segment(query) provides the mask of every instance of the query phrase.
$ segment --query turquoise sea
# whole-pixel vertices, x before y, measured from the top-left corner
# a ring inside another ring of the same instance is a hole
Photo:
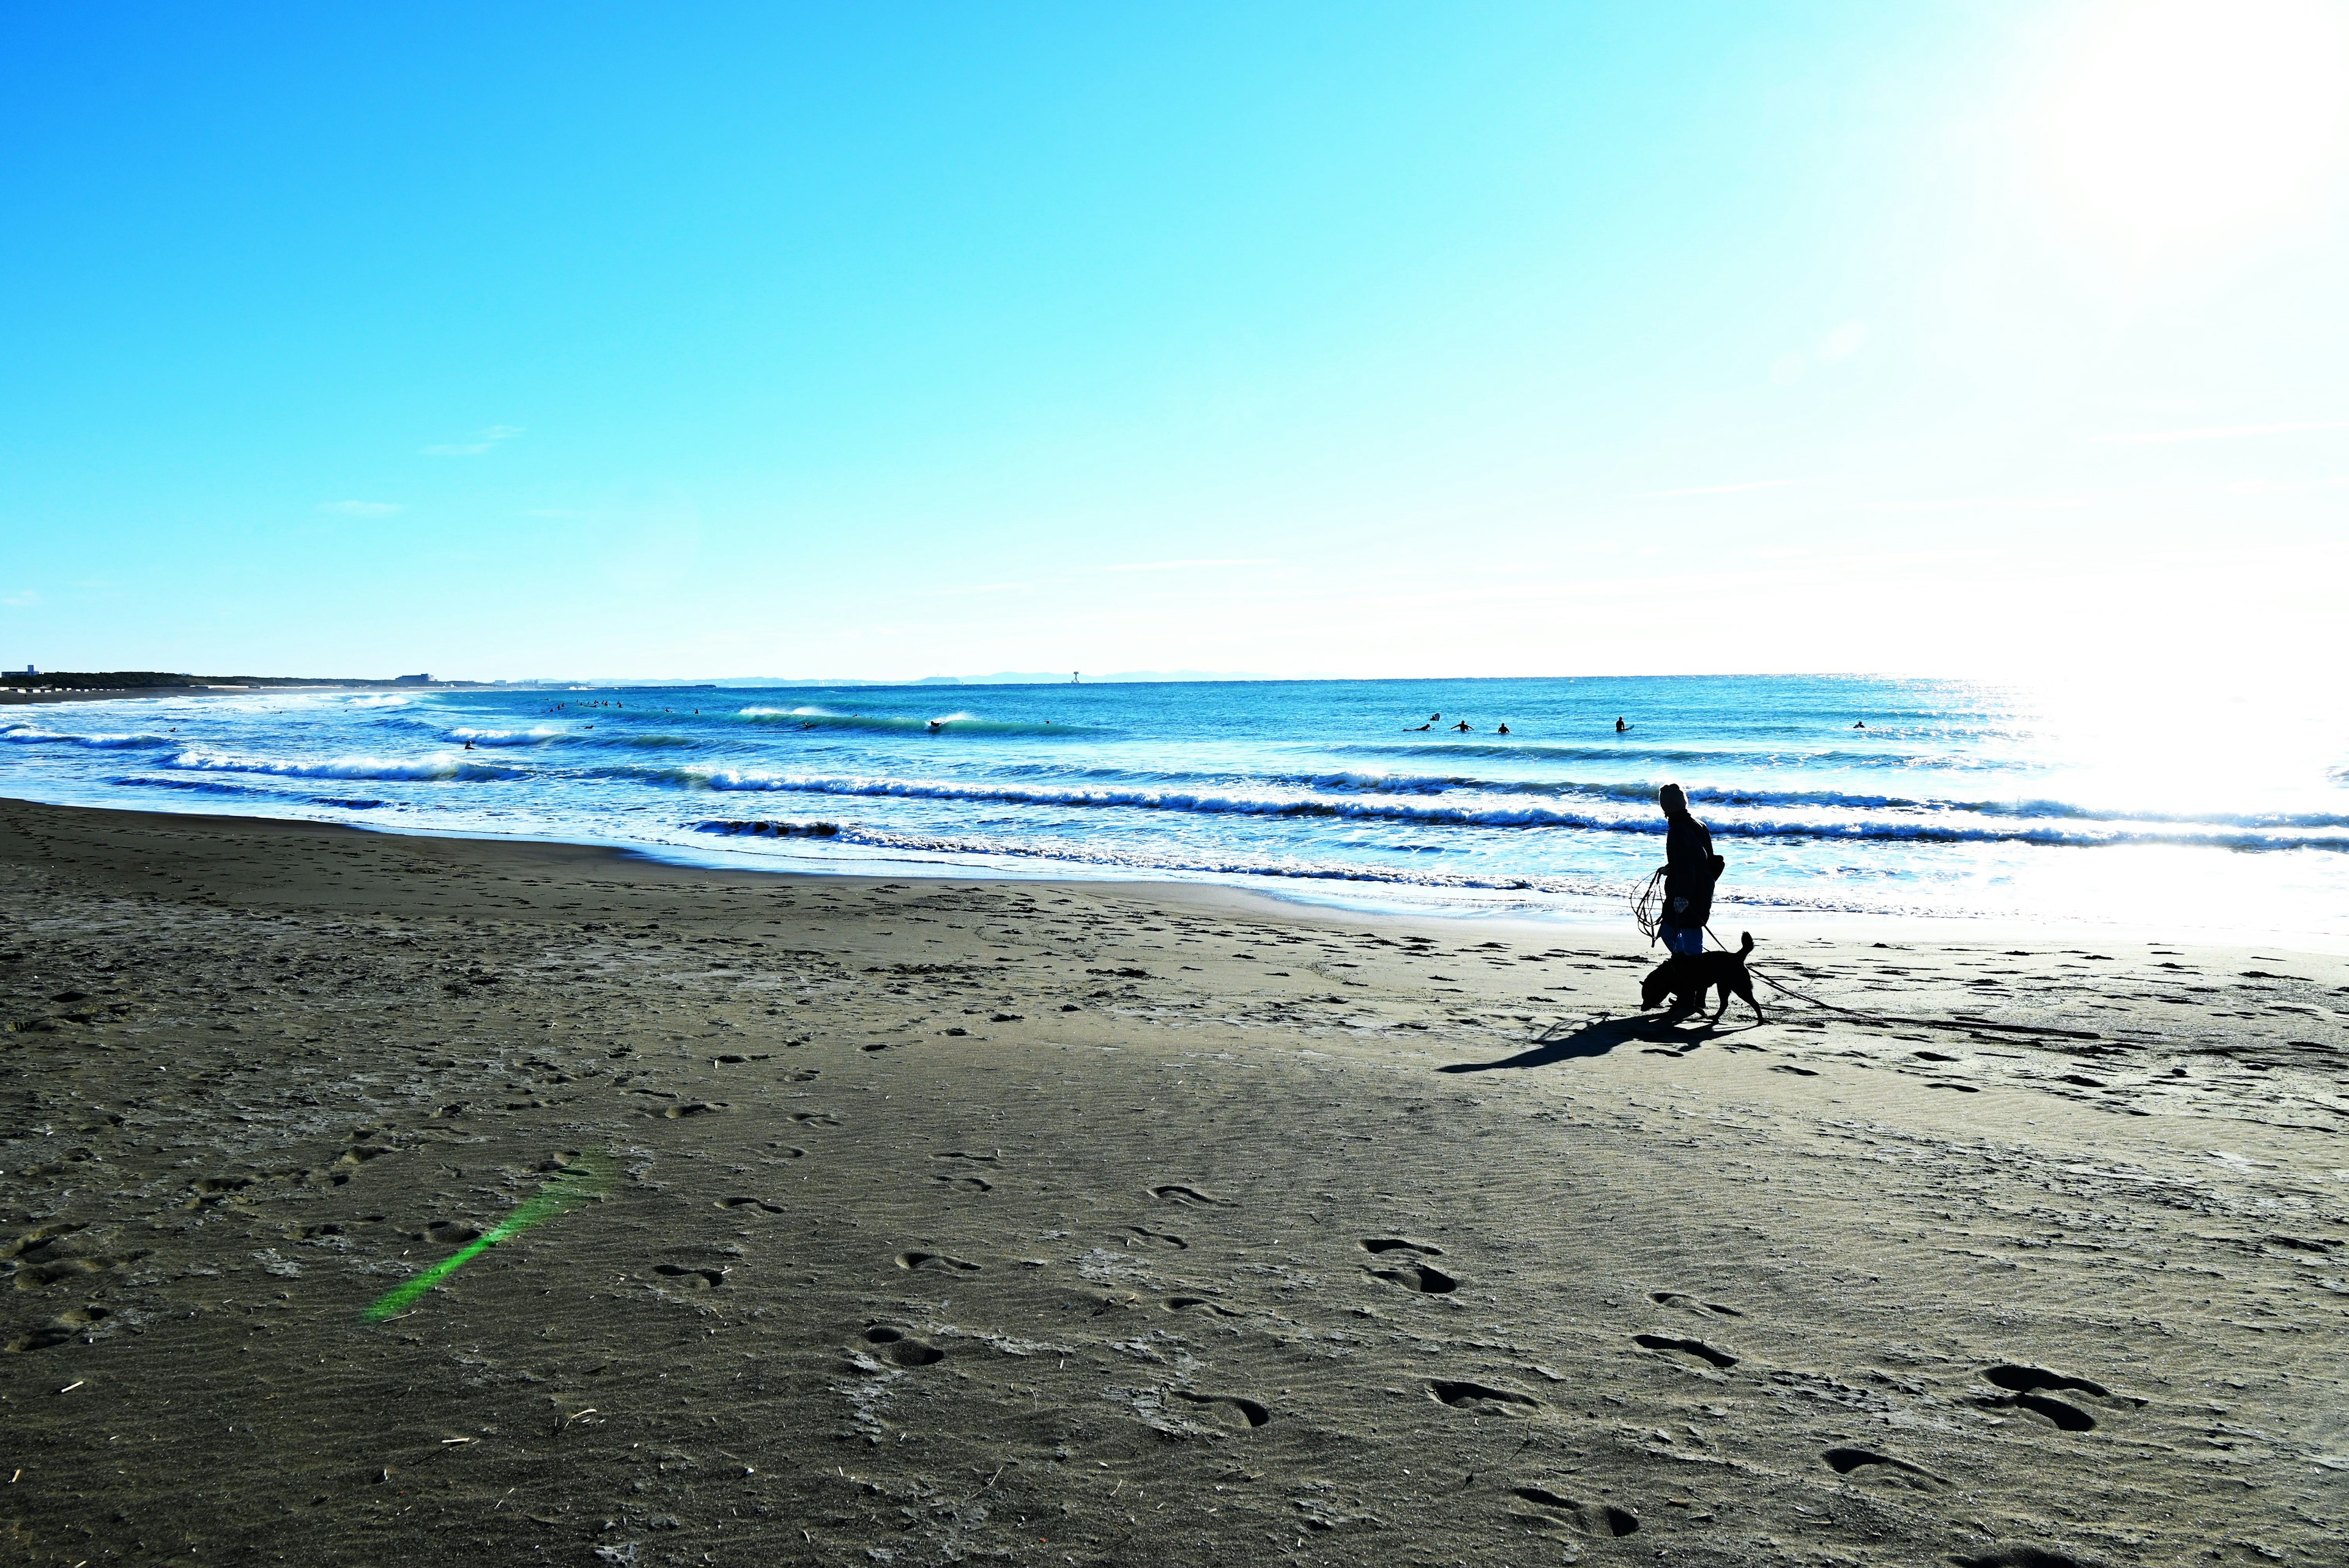
[[[1796,676],[959,687],[526,689],[194,696],[7,709],[0,721],[0,794],[43,801],[335,820],[389,831],[503,836],[632,846],[671,859],[781,869],[1217,880],[1324,902],[1467,914],[1612,921],[1661,855],[1658,785],[1679,781],[1730,863],[1714,927],[1794,928],[1893,918],[2023,922],[2334,947],[2349,942],[2349,722],[2340,715],[2224,706],[2168,711],[2160,694],[2046,693],[1965,682]]]

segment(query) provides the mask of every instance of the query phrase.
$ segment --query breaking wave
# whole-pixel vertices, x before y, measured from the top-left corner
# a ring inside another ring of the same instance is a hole
[[[255,774],[284,777],[388,780],[452,780],[471,782],[504,781],[530,776],[525,771],[467,759],[460,753],[442,753],[417,759],[347,756],[311,761],[243,758],[201,751],[187,751],[171,760],[167,766],[191,771]]]
[[[141,733],[115,733],[78,734],[47,732],[19,724],[0,732],[0,741],[20,744],[46,744],[67,745],[96,749],[130,749],[168,747],[179,743],[169,736]]]
[[[1113,808],[1281,817],[1321,817],[1505,828],[1558,828],[1661,837],[1666,829],[1661,816],[1647,813],[1608,815],[1541,805],[1456,805],[1328,797],[1203,794],[1168,790],[976,785],[931,781],[780,774],[750,770],[639,770],[647,781],[727,792],[776,792],[856,797],[934,799],[1087,809]],[[2195,832],[2127,826],[2093,830],[1963,823],[1929,817],[1815,819],[1716,816],[1708,826],[1715,837],[1942,843],[2016,843],[2044,846],[2093,846],[2128,843],[2188,844],[2242,850],[2318,848],[2349,850],[2349,833],[2323,830]]]

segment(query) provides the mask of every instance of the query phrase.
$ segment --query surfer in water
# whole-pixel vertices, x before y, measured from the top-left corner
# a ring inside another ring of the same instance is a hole
[[[1618,734],[1625,732],[1630,728],[1622,717],[1619,716],[1615,722],[1614,730]]]
[[[1473,727],[1464,720],[1450,727],[1454,731],[1462,732],[1469,732]]]

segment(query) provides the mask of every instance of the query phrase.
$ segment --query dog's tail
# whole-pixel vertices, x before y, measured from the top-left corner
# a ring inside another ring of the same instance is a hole
[[[1754,948],[1755,942],[1750,932],[1741,932],[1742,945],[1737,953],[1738,960],[1743,962]]]

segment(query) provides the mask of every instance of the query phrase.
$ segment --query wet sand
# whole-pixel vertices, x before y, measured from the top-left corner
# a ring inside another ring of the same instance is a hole
[[[1632,933],[1352,919],[1206,888],[810,879],[680,869],[593,850],[0,803],[1,1193],[0,1534],[8,1562],[401,1563],[2339,1563],[2349,1469],[2349,962],[2302,954],[2083,942],[1763,942],[1756,965],[1882,1023],[1764,997],[1768,1024],[1636,1014],[1648,952]],[[553,1182],[609,1170],[600,1196],[499,1245],[388,1322],[362,1309]]]

